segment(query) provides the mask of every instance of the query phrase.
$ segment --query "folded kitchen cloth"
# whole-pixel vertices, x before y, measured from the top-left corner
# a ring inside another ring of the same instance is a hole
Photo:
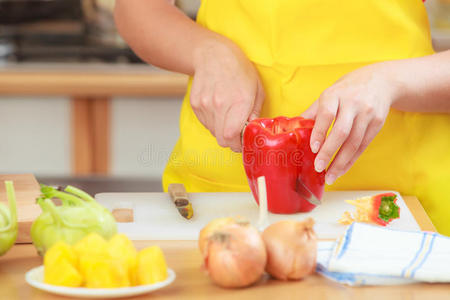
[[[450,238],[434,233],[429,232],[393,230],[382,227],[361,223],[353,223],[348,228],[343,236],[336,241],[330,242],[319,242],[317,262],[317,272],[326,277],[338,282],[350,285],[385,285],[402,284],[418,282],[450,282]]]

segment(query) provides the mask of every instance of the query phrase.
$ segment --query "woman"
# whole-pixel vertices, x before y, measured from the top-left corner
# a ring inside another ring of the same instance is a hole
[[[180,136],[163,176],[164,189],[172,182],[183,182],[189,191],[249,191],[242,163],[240,133],[246,121],[259,117],[292,116],[302,115],[316,120],[310,143],[311,149],[318,154],[314,164],[317,171],[326,169],[326,181],[330,189],[389,189],[418,196],[439,232],[450,235],[450,103],[450,51],[433,54],[426,10],[421,0],[350,0],[346,1],[324,0],[203,0],[196,24],[165,0],[118,0],[115,13],[116,23],[122,35],[140,57],[152,64],[192,76],[181,110]]]

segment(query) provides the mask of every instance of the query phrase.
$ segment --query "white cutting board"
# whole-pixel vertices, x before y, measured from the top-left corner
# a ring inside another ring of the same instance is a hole
[[[194,210],[194,217],[189,220],[184,219],[178,212],[168,194],[164,193],[101,193],[96,195],[96,200],[109,209],[120,208],[132,208],[134,212],[134,223],[118,223],[118,231],[126,234],[133,240],[196,240],[201,229],[210,221],[218,217],[235,216],[243,216],[256,226],[258,218],[258,207],[250,193],[190,193],[189,197]],[[337,223],[344,211],[356,211],[353,206],[343,201],[349,199],[354,199],[387,191],[351,191],[347,192],[326,192],[323,197],[322,204],[311,212],[287,215],[269,214],[269,224],[279,220],[288,219],[301,220],[312,216],[316,222],[315,229],[319,239],[334,239],[341,235],[346,227]],[[398,204],[400,208],[400,219],[395,220],[387,227],[405,230],[421,230],[399,193],[395,192],[398,196]]]

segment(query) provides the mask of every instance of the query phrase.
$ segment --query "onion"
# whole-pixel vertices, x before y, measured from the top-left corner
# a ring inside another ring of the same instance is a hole
[[[268,257],[267,261],[266,270],[269,274],[278,279],[283,280],[296,280],[301,279],[314,272],[316,266],[317,238],[313,229],[314,221],[311,217],[302,222],[298,221],[288,220],[280,221],[271,225],[265,229],[262,235],[266,248]]]
[[[228,217],[224,217],[222,218],[214,219],[203,228],[200,232],[198,243],[199,248],[201,253],[203,254],[209,237],[217,230],[221,229],[224,226],[228,224],[232,224],[237,222],[234,218]]]
[[[264,243],[258,231],[248,223],[239,222],[224,225],[219,229],[214,231],[207,241],[204,251],[204,267],[210,277],[217,285],[228,288],[240,287],[244,287],[252,284],[259,280],[263,274],[267,258]]]

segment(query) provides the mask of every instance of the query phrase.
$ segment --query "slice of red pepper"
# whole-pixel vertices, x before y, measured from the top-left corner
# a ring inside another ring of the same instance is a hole
[[[343,224],[350,224],[355,221],[360,222],[366,222],[383,226],[388,225],[391,221],[400,217],[400,209],[396,202],[397,202],[397,194],[389,192],[387,193],[383,193],[372,196],[368,196],[353,200],[346,200],[346,202],[353,205],[357,208],[355,213],[352,215],[348,212],[344,212],[343,216],[339,222]]]
[[[399,218],[400,209],[398,205],[396,204],[397,200],[397,195],[393,193],[382,193],[372,197],[372,211],[370,217],[373,222],[378,224],[382,226],[386,226],[388,224],[394,219]]]
[[[268,208],[269,212],[287,214],[311,211],[315,206],[307,201],[297,190],[297,180],[301,180],[304,185],[320,200],[324,189],[324,172],[317,173],[314,168],[314,160],[316,155],[311,150],[309,144],[314,121],[300,117],[291,118],[283,117],[256,119],[248,123],[243,134],[243,154],[244,166],[250,187],[257,202],[259,202],[257,183],[257,178],[264,175],[266,179]]]

